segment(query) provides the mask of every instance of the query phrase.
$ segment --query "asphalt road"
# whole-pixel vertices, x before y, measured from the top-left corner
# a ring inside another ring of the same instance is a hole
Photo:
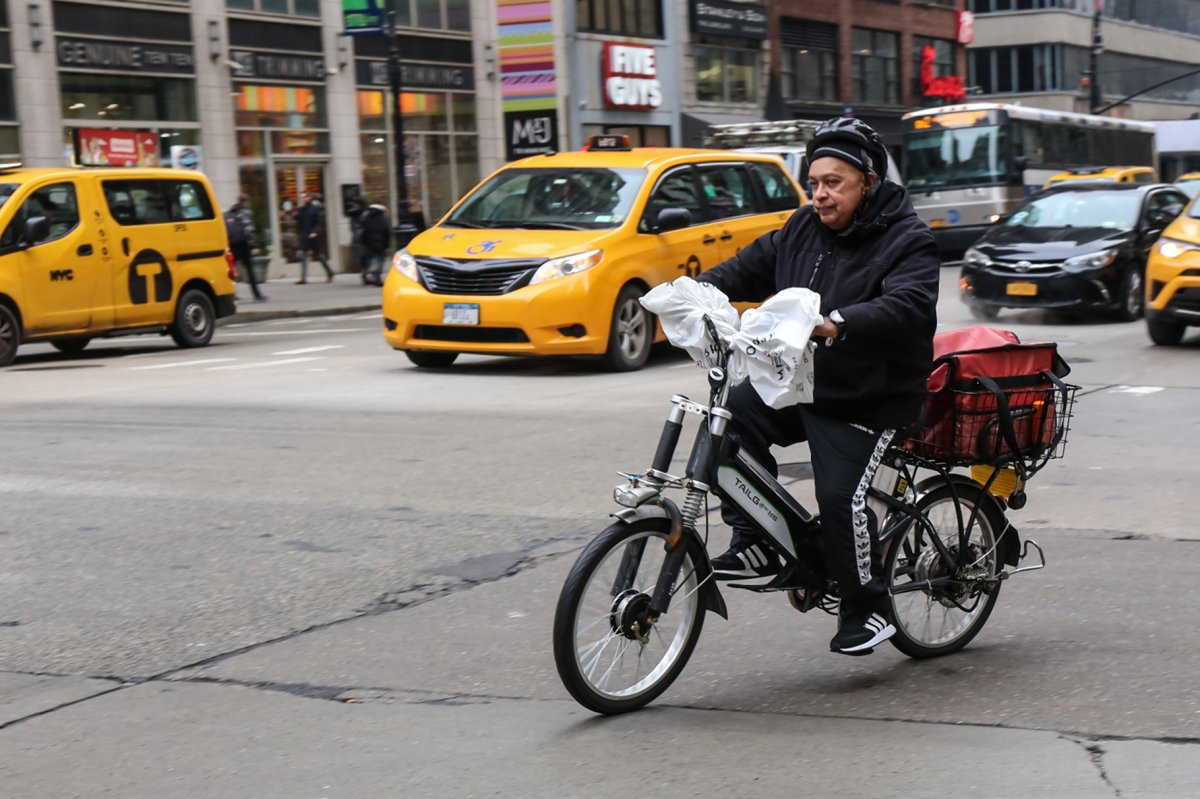
[[[1200,436],[1191,418],[1200,386],[1200,335],[1171,350],[1151,346],[1141,325],[1007,312],[996,322],[1028,339],[1057,339],[1082,388],[1066,457],[1040,474],[1014,524],[1045,546],[1050,566],[1007,583],[993,618],[972,647],[949,659],[916,663],[890,650],[854,660],[827,653],[832,620],[798,615],[781,600],[729,593],[731,622],[711,617],[689,669],[654,708],[622,719],[596,720],[569,700],[550,663],[548,628],[557,592],[576,552],[606,521],[616,472],[648,463],[671,393],[705,394],[701,370],[664,348],[641,373],[613,375],[585,362],[464,357],[447,372],[422,372],[383,345],[378,314],[289,319],[221,328],[212,347],[183,352],[156,338],[98,342],[78,357],[31,345],[0,376],[4,452],[0,484],[0,794],[6,796],[600,796],[627,789],[693,797],[722,791],[859,796],[980,790],[994,796],[1190,796],[1200,782],[1200,707],[1193,676],[1200,661],[1188,634],[1197,600],[1194,492]],[[956,275],[946,269],[941,314],[944,328],[973,323],[952,293]],[[802,445],[782,453],[785,463],[807,460]]]

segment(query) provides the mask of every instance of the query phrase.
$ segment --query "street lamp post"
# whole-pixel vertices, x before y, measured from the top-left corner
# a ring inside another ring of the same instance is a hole
[[[397,249],[405,247],[420,230],[412,216],[407,188],[406,165],[401,97],[401,63],[399,41],[396,24],[396,13],[393,7],[388,12],[388,33],[390,40],[388,55],[388,70],[390,89],[392,96],[392,114],[397,195],[396,212],[396,222],[393,232]],[[396,0],[391,0],[393,6]]]

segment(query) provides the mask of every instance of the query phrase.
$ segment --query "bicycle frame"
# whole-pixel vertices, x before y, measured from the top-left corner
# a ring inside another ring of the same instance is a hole
[[[730,386],[724,369],[716,366],[708,372],[712,399],[707,407],[675,394],[649,470],[643,475],[627,474],[630,485],[615,488],[614,499],[629,508],[658,505],[673,522],[668,544],[678,555],[667,559],[650,607],[655,615],[666,613],[683,559],[682,535],[693,536],[703,544],[696,522],[707,494],[711,491],[737,508],[768,545],[779,553],[786,564],[779,578],[766,586],[738,586],[758,590],[825,589],[826,583],[820,543],[819,517],[810,512],[727,433],[732,414],[725,406]],[[879,543],[885,547],[915,524],[922,528],[952,574],[971,557],[965,544],[982,508],[976,504],[967,516],[957,499],[956,484],[970,479],[950,472],[948,468],[892,446],[884,457],[895,479],[877,480],[866,492],[878,511]],[[953,552],[914,506],[917,496],[939,485],[949,485],[955,496],[959,544]],[[684,420],[689,413],[700,418],[684,476],[671,475],[667,470],[677,448]],[[1017,531],[1008,524],[996,542],[1000,561],[1016,567],[1022,555]],[[710,573],[705,573],[702,586],[708,593],[708,606],[724,615],[724,603]],[[894,589],[894,593],[935,589],[956,583],[954,577],[943,577]],[[683,488],[687,492],[681,508],[660,494],[668,487]],[[622,573],[632,573],[642,554],[632,550],[626,552]],[[930,470],[936,474],[919,485],[915,480],[918,467]],[[623,586],[614,585],[614,593]]]

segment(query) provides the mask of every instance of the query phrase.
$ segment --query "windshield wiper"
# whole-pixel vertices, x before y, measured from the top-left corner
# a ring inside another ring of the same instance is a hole
[[[462,219],[454,219],[446,222],[443,226],[460,227],[480,229],[490,227],[489,225],[467,221]]]
[[[585,226],[561,222],[540,221],[536,222],[527,222],[518,226],[524,229],[548,229],[571,230],[585,230],[590,229]]]

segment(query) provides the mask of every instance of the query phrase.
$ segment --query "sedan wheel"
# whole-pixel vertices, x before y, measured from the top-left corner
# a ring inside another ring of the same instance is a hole
[[[1122,280],[1120,292],[1120,305],[1118,312],[1122,321],[1134,321],[1142,317],[1145,298],[1141,267],[1132,267],[1126,273]]]

